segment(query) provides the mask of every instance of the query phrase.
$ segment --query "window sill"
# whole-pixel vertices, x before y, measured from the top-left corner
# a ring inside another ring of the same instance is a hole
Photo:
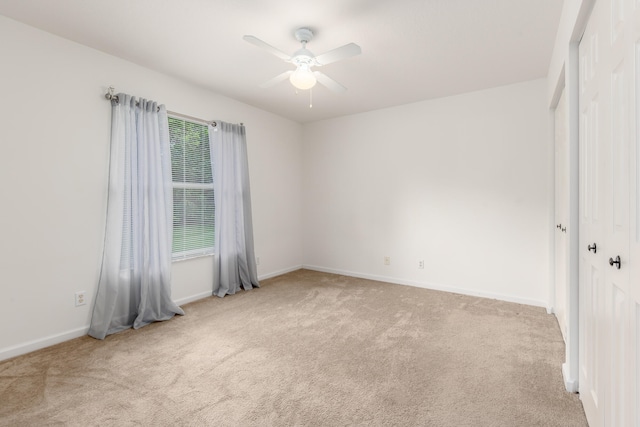
[[[188,261],[200,258],[207,257],[212,257],[216,254],[214,253],[207,253],[203,254],[191,255],[189,256],[180,258],[172,259],[172,263],[177,263],[185,261]]]

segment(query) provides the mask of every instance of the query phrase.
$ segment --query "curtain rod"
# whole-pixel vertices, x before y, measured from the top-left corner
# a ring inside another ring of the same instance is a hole
[[[206,120],[187,115],[171,111],[167,111],[167,114],[172,116],[190,120],[190,121],[197,122],[203,124],[208,124],[214,127],[218,126],[217,125],[216,121],[206,121]]]
[[[182,118],[201,123],[202,124],[207,124],[216,127],[218,122],[214,121],[209,121],[191,116],[167,110],[167,114],[173,116]],[[105,99],[119,103],[119,96],[114,94],[115,88],[110,85],[108,93],[105,94]],[[137,100],[135,105],[139,106],[139,102]],[[241,126],[244,126],[244,123],[240,123]]]

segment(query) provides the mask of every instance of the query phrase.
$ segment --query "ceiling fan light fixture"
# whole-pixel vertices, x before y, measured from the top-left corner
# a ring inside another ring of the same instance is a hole
[[[252,35],[243,36],[244,40],[267,51],[288,63],[295,65],[296,69],[284,72],[260,85],[264,88],[273,86],[287,79],[297,90],[308,90],[314,87],[318,82],[332,91],[340,93],[346,91],[345,87],[323,73],[316,71],[312,71],[312,67],[319,67],[361,54],[361,49],[356,43],[350,43],[316,56],[306,48],[308,42],[312,40],[314,34],[311,29],[304,27],[295,31],[295,38],[303,45],[291,56]]]
[[[303,90],[311,89],[317,82],[316,78],[310,68],[309,64],[303,63],[298,65],[297,69],[291,74],[290,79],[291,84],[298,89]]]

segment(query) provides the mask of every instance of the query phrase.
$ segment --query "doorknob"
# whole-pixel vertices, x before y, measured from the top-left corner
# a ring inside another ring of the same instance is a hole
[[[562,228],[561,229],[562,232],[566,232],[566,227],[564,227]]]
[[[615,263],[617,269],[620,269],[621,267],[621,261],[619,256],[616,256],[615,261],[613,258],[609,258],[609,263],[612,267]]]
[[[558,229],[561,229],[563,227],[561,226],[563,225],[560,224],[556,225],[557,230]]]
[[[592,244],[594,245],[589,245],[588,247],[588,251],[594,250],[593,251],[594,255],[595,254],[597,250],[596,247],[596,243]]]

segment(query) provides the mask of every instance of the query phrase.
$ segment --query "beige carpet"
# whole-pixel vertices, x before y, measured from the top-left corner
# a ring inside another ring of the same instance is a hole
[[[0,363],[0,426],[78,425],[120,426],[340,426],[344,425],[399,426],[586,426],[586,421],[578,396],[565,392],[561,376],[564,346],[555,318],[540,308],[303,270],[264,281],[262,288],[219,299],[214,297],[183,306],[187,315],[108,337],[104,342],[84,337]]]

